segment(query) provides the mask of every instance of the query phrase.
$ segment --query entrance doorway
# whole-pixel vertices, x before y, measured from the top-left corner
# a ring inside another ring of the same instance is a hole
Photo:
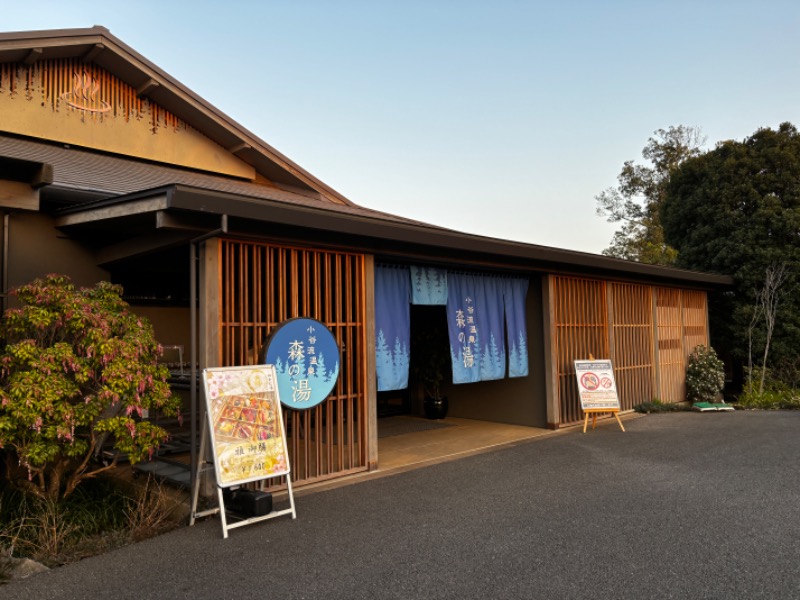
[[[441,389],[448,386],[451,380],[450,355],[445,306],[410,305],[410,348],[408,388],[398,390],[377,392],[377,413],[379,418],[398,415],[423,415],[423,399],[432,392],[432,386],[437,386]]]
[[[412,410],[410,392],[410,388],[398,390],[377,392],[377,414],[378,418],[411,414]]]

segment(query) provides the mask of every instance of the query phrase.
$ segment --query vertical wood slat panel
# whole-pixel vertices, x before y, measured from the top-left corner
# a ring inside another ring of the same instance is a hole
[[[657,342],[660,377],[659,399],[664,402],[673,403],[683,401],[685,397],[685,356],[682,327],[682,295],[680,289],[658,288],[656,292],[657,318]]]
[[[572,361],[592,354],[598,357],[608,356],[608,335],[610,327],[615,363],[615,371],[622,410],[629,410],[637,403],[650,400],[657,396],[664,401],[675,402],[684,400],[686,357],[697,344],[708,344],[707,299],[705,292],[662,288],[656,288],[656,323],[653,322],[652,299],[654,291],[650,286],[555,276],[553,280],[556,341],[555,355],[557,364],[559,404],[562,425],[581,421],[580,407]],[[606,285],[611,286],[610,307],[606,306],[605,293]],[[660,374],[660,386],[655,386],[656,360]]]
[[[652,311],[650,310],[652,293],[651,287],[636,284],[612,283],[612,327],[614,332],[615,376],[622,410],[629,410],[639,403],[652,400],[654,396],[653,384],[654,376]]]
[[[685,291],[683,295],[683,332],[686,357],[694,350],[697,345],[709,345],[709,341],[707,321],[707,297],[704,292],[696,291]]]
[[[354,307],[353,296],[353,276],[355,265],[351,262],[352,257],[346,256],[342,258],[345,263],[344,276],[346,294],[345,292],[344,306],[348,309],[347,318],[347,348],[356,348],[354,337],[355,332],[351,325],[355,319],[355,315],[351,313]],[[352,441],[354,434],[354,429],[356,414],[354,401],[354,385],[356,382],[356,373],[357,365],[352,362],[348,361],[348,365],[351,370],[347,394],[347,439]],[[348,444],[348,466],[352,466],[356,461],[355,444]]]
[[[340,377],[329,399],[314,409],[301,412],[285,409],[284,417],[289,444],[293,480],[300,485],[366,469],[366,397],[365,348],[364,255],[332,252],[259,243],[224,240],[221,245],[223,271],[222,312],[223,355],[226,365],[245,364],[254,360],[264,339],[274,327],[288,318],[305,316],[317,319],[326,324],[334,334],[341,349]]]
[[[330,471],[335,471],[334,464],[334,459],[335,455],[334,448],[334,429],[333,425],[335,416],[335,402],[325,402],[327,415],[326,439],[327,443],[327,461]],[[326,268],[325,269],[324,281],[325,289],[332,289],[333,283],[332,277],[334,256],[326,254],[325,259]],[[328,294],[325,297],[324,322],[333,322],[332,301],[332,295]],[[338,383],[337,385],[337,394],[338,392]]]
[[[558,276],[554,276],[553,281],[556,313],[554,317],[556,332],[556,346],[558,385],[561,424],[578,423],[582,419],[573,361],[586,358],[590,355],[600,358],[608,356],[607,304],[605,298],[605,283],[601,281]]]
[[[358,459],[358,465],[377,466],[377,426],[375,414],[376,406],[370,399],[375,393],[376,378],[369,375],[374,372],[375,367],[374,363],[375,357],[374,345],[375,341],[374,328],[374,302],[370,302],[369,298],[374,298],[374,280],[368,282],[368,274],[374,274],[364,256],[359,260],[353,259],[358,279],[354,283],[355,310],[354,321],[360,319],[362,315],[366,316],[363,321],[364,326],[360,328],[360,339],[356,340],[359,350],[358,356],[355,363],[358,367],[357,389],[362,391],[356,395],[357,401],[356,414],[361,416],[359,423],[359,429],[364,431],[364,443],[359,444],[360,452]],[[368,286],[373,286],[372,292],[368,297]],[[375,447],[370,447],[370,435]],[[372,387],[372,396],[369,395]]]
[[[321,286],[316,286],[312,285],[312,281],[318,281],[319,273],[319,257],[317,253],[309,253],[309,259],[310,263],[307,267],[307,280],[306,284],[310,290],[307,301],[307,308],[308,314],[319,314],[319,299]],[[324,423],[323,416],[324,404],[314,407],[313,420],[313,426],[318,433],[318,437],[323,438],[325,434],[323,430]],[[314,444],[313,451],[315,464],[320,465],[320,474],[326,474],[330,471],[324,466],[323,457],[323,447],[325,443],[318,443]]]
[[[310,274],[308,268],[308,261],[309,253],[304,250],[298,250],[296,254],[297,259],[296,264],[298,287],[297,292],[298,314],[303,315],[311,314],[309,310],[310,303],[310,299],[308,294]],[[317,444],[312,444],[312,435],[306,434],[303,439],[303,468],[305,473],[310,473],[313,468]],[[312,411],[307,410],[300,413],[303,422],[302,427],[302,432],[310,432],[312,427],[312,421],[311,419]]]

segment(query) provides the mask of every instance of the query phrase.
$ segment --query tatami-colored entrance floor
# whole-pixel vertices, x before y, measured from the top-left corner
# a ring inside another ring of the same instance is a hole
[[[443,420],[433,422],[435,429],[426,429],[427,420],[421,417],[407,416],[395,416],[378,420],[378,469],[321,482],[295,487],[295,496],[341,487],[360,481],[377,478],[484,452],[500,447],[549,435],[564,433],[569,429],[553,430],[450,417]],[[391,428],[396,430],[399,420],[408,420],[406,424],[401,423],[399,429],[411,432],[398,434],[394,432],[388,437],[380,437],[391,420]],[[446,427],[435,427],[442,424]]]
[[[545,429],[458,418],[448,418],[440,422],[447,425],[446,427],[386,437],[378,439],[378,471],[395,471],[460,457],[496,447],[554,433]],[[420,420],[420,417],[404,416],[396,416],[393,420],[401,419]],[[377,427],[381,430],[381,419]]]

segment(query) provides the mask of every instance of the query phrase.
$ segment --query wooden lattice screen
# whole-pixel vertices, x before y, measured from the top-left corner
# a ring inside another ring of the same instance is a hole
[[[685,355],[688,356],[694,349],[698,345],[709,345],[707,318],[707,297],[705,293],[694,291],[683,291],[683,324],[685,348]]]
[[[664,402],[679,402],[685,400],[685,379],[686,355],[683,341],[682,308],[682,294],[680,289],[658,288],[656,292],[657,319],[658,325],[657,331],[659,366],[659,399]]]
[[[293,482],[301,485],[367,469],[366,446],[366,359],[365,260],[364,255],[288,247],[259,243],[224,240],[220,243],[221,285],[221,355],[224,366],[253,364],[267,336],[281,321],[300,316],[318,319],[333,332],[341,350],[340,374],[337,386],[327,400],[315,408],[305,411],[284,410],[284,415],[289,447]]]
[[[600,281],[563,277],[554,277],[554,318],[556,330],[556,349],[558,376],[558,385],[561,423],[578,422],[582,417],[573,361],[582,358],[588,358],[590,354],[599,358],[608,356],[607,304],[605,284]]]
[[[611,302],[615,374],[621,410],[630,410],[637,404],[652,400],[655,375],[653,359],[653,327],[652,288],[642,285],[611,283],[612,298]]]
[[[658,289],[657,307],[659,350],[660,400],[667,402],[679,402],[685,400],[685,378],[688,356],[697,345],[709,345],[707,315],[707,297],[704,292],[669,289]]]
[[[657,398],[671,403],[685,400],[685,372],[688,353],[698,344],[708,344],[706,292],[654,287],[634,284],[554,276],[552,282],[558,387],[560,424],[578,423],[583,417],[578,396],[573,361],[593,355],[598,358],[613,358],[621,409],[630,410],[637,404]],[[613,340],[613,353],[608,352]]]

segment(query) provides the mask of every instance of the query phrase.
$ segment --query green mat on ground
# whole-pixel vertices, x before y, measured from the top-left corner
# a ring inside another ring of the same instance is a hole
[[[692,409],[700,412],[717,411],[731,411],[735,410],[733,406],[728,405],[724,402],[720,403],[698,402],[694,403]]]

